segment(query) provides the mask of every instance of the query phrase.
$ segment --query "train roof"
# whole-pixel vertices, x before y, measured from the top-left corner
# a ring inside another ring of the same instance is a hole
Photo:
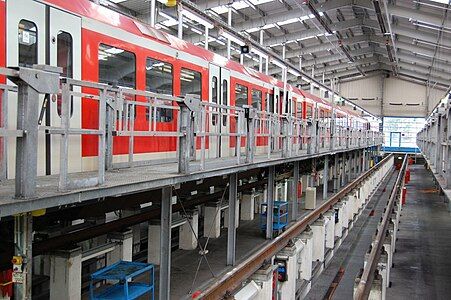
[[[152,39],[176,49],[229,69],[258,79],[266,83],[283,88],[283,82],[273,77],[244,66],[239,63],[226,58],[215,53],[178,38],[148,25],[141,21],[114,11],[108,8],[94,3],[88,0],[69,1],[65,0],[40,0],[42,1],[83,17],[91,18],[118,28],[147,39]],[[287,84],[287,89],[299,95],[326,106],[333,107],[330,103],[319,97],[309,93],[291,85]]]

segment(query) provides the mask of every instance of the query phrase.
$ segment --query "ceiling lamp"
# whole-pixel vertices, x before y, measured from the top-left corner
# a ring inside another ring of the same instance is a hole
[[[177,0],[167,0],[166,5],[166,6],[171,7],[173,7],[177,5]]]

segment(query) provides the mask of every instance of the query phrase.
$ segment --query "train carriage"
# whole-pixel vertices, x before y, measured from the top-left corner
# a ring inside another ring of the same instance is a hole
[[[144,91],[181,98],[189,94],[198,97],[208,107],[205,128],[207,136],[204,140],[208,158],[227,157],[244,150],[245,138],[241,138],[241,148],[237,149],[237,138],[231,134],[237,132],[240,127],[231,107],[252,107],[259,111],[260,117],[257,123],[257,154],[281,148],[281,138],[269,139],[269,131],[282,124],[283,116],[289,115],[295,119],[320,123],[320,142],[324,148],[330,143],[333,108],[327,101],[273,78],[158,30],[138,20],[120,14],[87,0],[74,1],[56,0],[31,1],[0,0],[0,66],[30,66],[34,64],[45,64],[62,67],[64,77],[106,84],[125,89]],[[118,163],[125,162],[132,152],[136,160],[157,159],[161,161],[175,159],[177,142],[174,136],[143,136],[115,136],[113,140],[113,162]],[[132,105],[125,118],[129,127],[131,122],[135,131],[143,131],[152,125],[157,131],[172,132],[177,131],[178,111],[177,105],[169,100],[161,100],[167,108],[152,109],[145,105]],[[70,137],[69,158],[69,172],[94,170],[97,166],[99,136],[83,134]],[[98,93],[91,88],[85,87],[75,91],[80,94],[71,99],[70,128],[95,129],[99,126],[99,103],[85,95]],[[38,176],[59,173],[59,153],[60,137],[40,131],[38,150]],[[41,114],[41,125],[44,129],[61,126],[61,99],[56,95],[47,95],[40,98]],[[7,143],[7,158],[0,157],[3,162],[8,161],[7,177],[14,178],[15,142],[11,137]],[[9,128],[15,128],[17,108],[9,104],[7,114],[9,118]],[[127,95],[129,102],[144,103],[149,100],[143,95],[134,92]],[[295,144],[308,143],[305,129],[296,131]],[[347,117],[357,121],[357,117],[342,110],[337,115],[340,123]],[[10,92],[9,99],[12,104],[17,96],[14,92]],[[359,127],[367,121],[359,118],[355,126]],[[197,138],[197,150],[201,147],[201,139]],[[5,82],[5,78],[0,78],[0,83]]]

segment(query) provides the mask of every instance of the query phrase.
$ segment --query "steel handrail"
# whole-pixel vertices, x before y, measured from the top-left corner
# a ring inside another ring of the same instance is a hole
[[[395,200],[402,190],[404,179],[407,163],[407,155],[405,155],[398,175],[396,181],[389,198],[389,202],[383,216],[383,218],[375,239],[373,243],[369,257],[364,269],[355,293],[353,298],[359,300],[368,299],[374,277],[374,274],[379,261],[384,240],[389,223],[392,210]]]
[[[350,183],[315,210],[302,219],[291,226],[271,243],[265,246],[223,276],[213,284],[199,294],[195,299],[220,299],[226,294],[235,290],[243,282],[259,269],[263,265],[264,261],[271,258],[284,248],[288,244],[290,240],[301,234],[306,228],[320,217],[320,215],[332,208],[338,201],[342,199],[368,177],[376,171],[383,165],[390,160],[393,154],[390,154],[373,167],[357,178],[357,179]]]

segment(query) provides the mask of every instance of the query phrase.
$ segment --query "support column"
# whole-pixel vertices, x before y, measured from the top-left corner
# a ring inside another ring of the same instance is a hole
[[[354,154],[350,153],[349,153],[347,161],[348,170],[347,175],[347,181],[349,184],[352,180],[352,155]]]
[[[326,200],[328,196],[328,189],[329,171],[329,157],[327,154],[325,157],[323,175],[323,200]]]
[[[312,272],[313,250],[313,233],[312,229],[308,226],[301,234],[300,236],[301,240],[304,244],[304,248],[302,252],[301,259],[301,279],[305,280],[309,282],[311,281],[312,277]]]
[[[254,192],[250,193],[244,193],[244,191],[241,195],[241,199],[240,204],[241,208],[240,217],[241,220],[254,220],[255,201],[254,200]]]
[[[238,218],[237,209],[238,206],[237,201],[237,173],[229,174],[229,210],[228,219],[229,227],[228,225],[227,248],[227,265],[231,265],[231,266],[235,265],[235,258],[236,238],[237,216]]]
[[[183,39],[183,20],[182,5],[180,4],[179,3],[177,7],[178,9],[178,37],[179,39]]]
[[[155,4],[156,0],[150,0],[150,13],[149,11],[150,17],[150,22],[149,22],[151,27],[155,27],[156,13],[156,6]]]
[[[205,26],[205,38],[204,47],[207,51],[208,50],[209,44],[209,27]]]
[[[325,230],[325,247],[331,249],[335,248],[334,247],[335,237],[335,210],[331,210],[327,211],[324,215],[327,221],[326,223]]]
[[[333,178],[333,193],[337,193],[339,188],[339,158],[338,154],[335,154],[334,157],[334,161]]]
[[[227,20],[228,26],[232,26],[232,6],[230,5],[228,9]],[[230,59],[231,59],[231,41],[229,37],[227,40],[227,58]]]
[[[212,203],[207,203],[204,208],[204,234],[203,232],[204,237],[217,238],[220,236],[220,218],[219,216],[220,212],[218,212],[220,203],[219,202],[216,202]]]
[[[80,246],[69,250],[59,250],[55,251],[50,254],[50,280],[49,284],[50,300],[55,300],[63,298],[70,300],[77,300],[81,299],[81,285],[82,277],[81,279],[82,270],[81,272],[82,260],[82,251]]]
[[[263,56],[261,55],[259,55],[259,72],[262,73],[263,71]],[[259,35],[259,41],[260,45],[263,45],[264,34],[264,30],[260,30]]]
[[[116,248],[112,251],[107,254],[107,265],[113,264],[121,260],[126,261],[132,261],[133,234],[132,230],[127,230],[122,232],[114,232],[108,233],[108,240],[112,242],[116,242],[117,244]]]
[[[292,299],[296,292],[297,265],[296,256],[296,247],[291,241],[287,246],[279,252],[275,259],[282,257],[284,261],[285,260],[287,276],[287,280],[281,284],[279,291],[281,299]]]
[[[163,188],[162,187],[161,207],[161,224],[160,241],[161,245],[160,250],[160,259],[159,282],[159,300],[169,300],[170,296],[171,252],[171,236],[172,214],[172,189],[171,185]]]
[[[134,254],[139,252],[140,250],[141,235],[140,224],[136,224],[136,225],[131,226],[133,234],[133,252]],[[136,208],[132,208],[124,210],[122,210],[121,215],[123,217],[128,217],[139,213],[141,208],[137,207]]]
[[[312,260],[314,261],[318,261],[322,262],[324,261],[325,251],[325,220],[323,216],[321,215],[311,226],[313,233],[313,255]]]
[[[299,174],[299,161],[295,161],[293,164],[293,178],[291,188],[291,192],[290,190],[291,196],[292,205],[291,208],[291,220],[295,221],[296,219],[297,221],[298,209],[298,194]]]
[[[341,178],[341,187],[344,187],[346,184],[346,154],[344,153],[342,153],[342,160],[340,176]]]
[[[196,210],[187,211],[187,222],[179,227],[179,249],[186,250],[195,250],[198,245],[197,239],[198,235],[198,226],[199,222],[198,221],[199,215],[198,210],[194,209]]]
[[[266,224],[266,239],[272,239],[273,237],[273,220],[274,200],[275,174],[275,166],[270,166],[268,169],[268,176],[267,197],[267,203]]]
[[[261,288],[255,298],[256,299],[272,299],[273,295],[274,295],[273,290],[273,273],[277,267],[269,262],[265,264],[250,277],[254,281],[258,284],[260,284]]]
[[[12,271],[22,273],[23,277],[23,283],[14,283],[14,299],[19,300],[26,300],[31,299],[32,279],[32,216],[30,212],[25,214],[14,216],[14,255],[22,258],[21,269]]]
[[[160,265],[160,248],[161,246],[160,241],[160,237],[161,227],[160,220],[155,220],[155,219],[149,221],[148,230],[148,255],[147,262],[156,265]]]

